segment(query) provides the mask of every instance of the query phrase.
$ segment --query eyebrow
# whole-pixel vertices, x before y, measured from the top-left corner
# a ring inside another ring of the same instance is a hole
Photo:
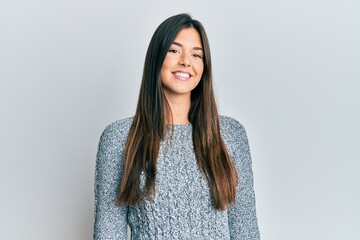
[[[203,48],[199,47],[193,47],[194,50],[200,50],[204,52]],[[179,47],[183,47],[183,45],[177,42],[173,42],[173,44],[179,46]]]

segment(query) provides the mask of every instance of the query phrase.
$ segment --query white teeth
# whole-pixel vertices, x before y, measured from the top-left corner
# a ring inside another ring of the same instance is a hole
[[[190,76],[190,74],[189,73],[179,72],[177,72],[173,73],[177,76],[185,78],[189,78]]]

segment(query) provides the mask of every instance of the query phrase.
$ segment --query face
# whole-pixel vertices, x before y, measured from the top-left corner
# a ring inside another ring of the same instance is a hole
[[[193,28],[187,28],[182,30],[178,33],[168,51],[161,68],[160,75],[165,96],[170,97],[176,95],[187,95],[190,97],[191,92],[199,83],[203,72],[204,66],[203,60],[204,54],[200,34]]]

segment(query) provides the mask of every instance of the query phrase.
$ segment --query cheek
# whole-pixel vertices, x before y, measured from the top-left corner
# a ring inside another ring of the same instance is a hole
[[[164,61],[160,70],[160,76],[161,78],[165,77],[168,71],[168,67],[165,61]]]
[[[166,84],[168,81],[169,77],[167,73],[165,72],[167,71],[161,71],[160,74],[160,79],[162,84]]]
[[[200,64],[196,66],[196,71],[199,78],[201,78],[202,75],[204,70],[204,65],[202,64]]]

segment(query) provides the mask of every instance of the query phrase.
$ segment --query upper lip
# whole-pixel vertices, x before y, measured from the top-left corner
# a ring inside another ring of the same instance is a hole
[[[190,77],[194,76],[190,73],[190,72],[178,70],[179,71],[174,71],[172,72],[173,74],[177,72],[188,74],[189,74]]]

